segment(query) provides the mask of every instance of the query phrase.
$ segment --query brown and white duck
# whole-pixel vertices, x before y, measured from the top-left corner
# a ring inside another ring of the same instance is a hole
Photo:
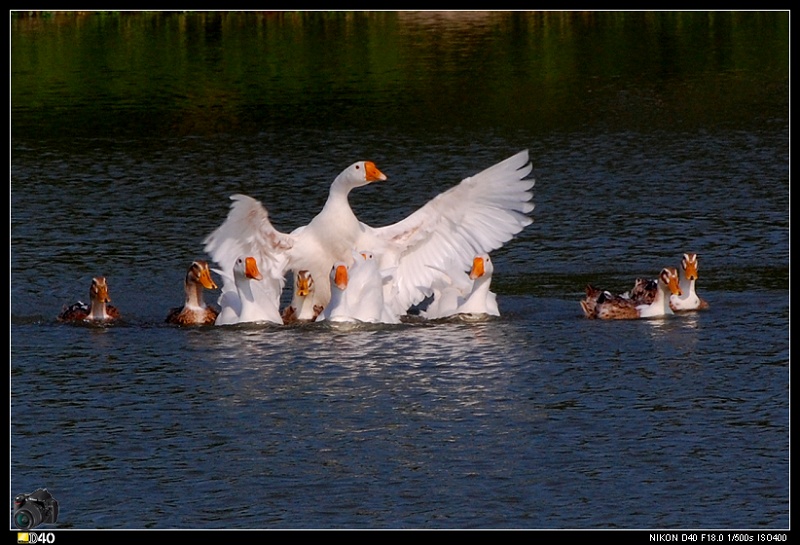
[[[282,311],[282,317],[285,324],[300,322],[314,322],[324,307],[315,303],[312,294],[314,290],[314,278],[308,270],[299,270],[295,276],[294,281],[294,293],[291,303]]]
[[[695,285],[698,275],[698,262],[696,253],[685,253],[681,263],[682,274],[680,282],[680,286],[683,293],[682,295],[671,295],[669,303],[672,310],[676,312],[707,309],[709,307],[708,303],[697,295]]]
[[[581,306],[587,318],[594,319],[633,319],[654,317],[674,314],[669,304],[670,295],[682,295],[677,269],[671,267],[663,268],[658,278],[656,291],[651,303],[643,302],[648,291],[645,284],[641,298],[637,300],[631,296],[615,295],[607,291],[597,289],[591,285],[586,286],[586,298],[581,301]]]
[[[116,319],[120,318],[120,313],[117,308],[109,304],[111,300],[109,296],[108,283],[104,276],[93,277],[89,292],[90,302],[88,305],[79,301],[69,306],[65,306],[59,315],[57,320],[66,322],[83,321],[100,321]]]
[[[202,260],[197,260],[192,263],[186,273],[184,281],[185,301],[184,306],[171,309],[166,318],[167,323],[182,325],[213,325],[219,313],[216,309],[206,304],[203,297],[203,289],[217,289],[217,285],[212,279],[208,263]]]

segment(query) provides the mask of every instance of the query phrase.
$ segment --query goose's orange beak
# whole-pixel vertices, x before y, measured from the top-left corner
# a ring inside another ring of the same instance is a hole
[[[336,268],[334,278],[334,282],[338,288],[342,290],[346,289],[348,282],[348,274],[347,269],[345,265],[338,265]]]
[[[257,280],[261,280],[262,276],[257,266],[255,258],[251,257],[247,257],[245,261],[245,277]]]
[[[483,258],[479,257],[475,257],[473,261],[473,265],[469,275],[470,279],[474,280],[481,277],[485,274],[485,267]]]
[[[385,181],[387,178],[375,165],[372,161],[365,161],[365,177],[368,182],[381,181]]]

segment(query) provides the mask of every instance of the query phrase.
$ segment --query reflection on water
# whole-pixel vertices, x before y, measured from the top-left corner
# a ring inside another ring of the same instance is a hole
[[[11,17],[11,492],[47,486],[62,504],[58,528],[788,528],[789,274],[788,13],[776,12],[118,13]],[[225,218],[232,193],[246,193],[264,202],[276,227],[287,232],[308,222],[323,205],[332,179],[355,159],[373,159],[390,180],[353,191],[350,202],[361,220],[377,226],[399,221],[449,186],[523,149],[529,149],[534,167],[534,223],[493,256],[500,319],[476,324],[449,322],[333,329],[325,324],[178,328],[163,323],[169,309],[181,303],[186,266],[202,256],[202,240]],[[710,310],[659,319],[608,323],[583,319],[579,304],[587,282],[624,292],[635,277],[653,277],[665,266],[677,266],[686,250],[699,253],[698,292],[712,304]],[[103,326],[58,324],[61,307],[85,296],[89,279],[105,274],[124,320]]]
[[[579,129],[585,122],[640,128],[670,127],[701,128],[707,123],[751,123],[754,108],[743,110],[742,104],[755,105],[757,119],[785,103],[788,59],[788,13],[683,12],[657,13],[462,12],[458,13],[386,12],[340,14],[182,13],[136,15],[123,13],[91,17],[12,18],[12,123],[21,136],[46,133],[109,138],[135,133],[186,135],[259,132],[266,126],[328,128],[344,124],[358,130],[382,127],[389,131],[429,132],[416,120],[431,118],[433,137],[474,129],[495,131],[504,126],[529,132]],[[103,44],[102,48],[63,46],[70,43]]]
[[[366,380],[375,391],[368,398],[380,391],[413,388],[421,394],[436,394],[437,385],[447,384],[447,389],[467,394],[483,391],[487,386],[504,384],[508,379],[503,377],[518,356],[513,347],[504,346],[504,335],[508,333],[498,324],[493,326],[452,324],[401,326],[366,326],[348,331],[328,331],[324,324],[314,324],[286,330],[270,326],[229,331],[224,334],[198,335],[190,341],[193,348],[203,352],[214,362],[214,370],[220,381],[235,383],[232,402],[240,396],[259,397],[278,384],[298,390],[331,388],[326,395],[335,395],[344,386]],[[487,331],[484,327],[494,327],[493,331]]]

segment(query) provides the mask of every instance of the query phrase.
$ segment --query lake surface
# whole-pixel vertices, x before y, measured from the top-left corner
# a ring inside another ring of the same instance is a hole
[[[789,529],[789,12],[541,13],[512,12],[218,13],[11,14],[10,494],[47,487],[61,504],[57,528],[650,529],[654,528]],[[184,273],[193,259],[204,258],[202,240],[224,220],[233,192],[262,200],[277,228],[286,232],[306,223],[321,209],[334,176],[355,160],[371,159],[390,179],[352,192],[350,204],[364,222],[377,226],[397,222],[443,190],[523,149],[529,149],[535,177],[533,223],[493,255],[500,318],[484,323],[412,323],[338,331],[320,324],[296,327],[258,326],[179,328],[163,323],[169,308],[182,304]],[[661,319],[605,322],[584,319],[579,304],[587,283],[622,292],[639,276],[655,276],[690,250],[699,254],[698,293],[710,302],[709,310]],[[107,275],[112,299],[124,318],[109,326],[60,324],[55,319],[63,305],[86,299],[91,277]]]

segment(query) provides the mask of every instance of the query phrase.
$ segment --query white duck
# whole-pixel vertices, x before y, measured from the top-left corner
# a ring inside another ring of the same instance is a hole
[[[278,308],[279,291],[275,288],[282,287],[278,279],[264,277],[259,270],[255,257],[250,256],[241,256],[235,259],[232,272],[234,289],[230,288],[231,281],[226,281],[218,302],[221,308],[214,325],[225,325],[255,322],[267,322],[279,324],[283,323]],[[253,279],[264,286],[257,287],[253,285]],[[216,271],[220,274],[224,276],[223,271]]]
[[[330,272],[331,288],[331,298],[329,303],[319,316],[316,321],[349,322],[378,323],[400,323],[399,316],[394,315],[384,301],[383,287],[386,282],[391,280],[391,276],[388,272],[379,270],[377,261],[371,252],[363,251],[354,255],[354,262],[349,266],[342,262],[335,263]]]
[[[682,295],[671,295],[669,303],[672,310],[676,312],[705,309],[709,307],[708,303],[697,295],[695,288],[695,284],[698,277],[698,265],[696,253],[685,253],[681,262],[682,274],[680,284]]]
[[[235,195],[226,221],[205,240],[205,251],[218,263],[227,263],[232,255],[246,254],[259,256],[263,263],[269,261],[278,275],[288,271],[308,270],[317,280],[312,305],[327,306],[331,296],[328,274],[335,262],[352,263],[352,251],[358,248],[371,248],[379,262],[379,270],[393,270],[393,280],[384,285],[384,295],[394,315],[401,315],[425,298],[436,279],[441,277],[439,270],[452,261],[463,270],[469,267],[474,255],[499,248],[532,221],[528,214],[535,208],[531,202],[534,179],[524,179],[533,169],[525,150],[469,178],[437,196],[402,221],[388,226],[375,228],[358,221],[349,205],[347,197],[351,189],[386,177],[370,162],[357,162],[335,178],[323,210],[307,225],[287,234],[277,231],[269,221],[267,212],[259,201],[243,195]]]
[[[435,283],[433,300],[426,310],[421,314],[429,319],[437,319],[458,316],[464,319],[478,320],[493,316],[501,316],[496,300],[496,294],[490,291],[490,287],[493,270],[493,264],[488,254],[482,254],[474,257],[472,267],[468,274],[461,271],[446,274],[446,285],[442,286],[440,282]]]

